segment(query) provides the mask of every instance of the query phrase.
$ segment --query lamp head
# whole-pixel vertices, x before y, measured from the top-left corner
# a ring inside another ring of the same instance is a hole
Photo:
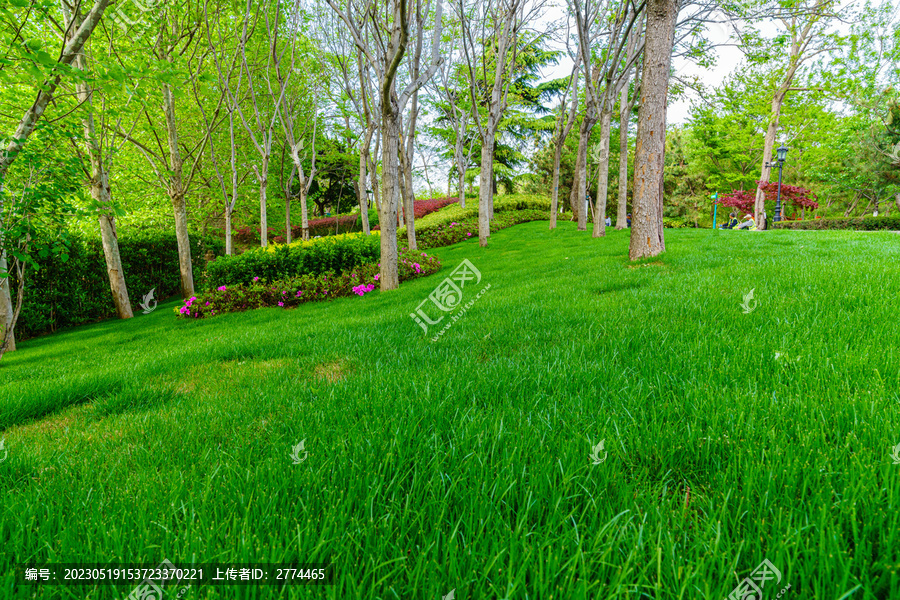
[[[782,145],[776,150],[777,158],[778,162],[784,162],[786,158],[787,153],[789,149],[786,146]]]

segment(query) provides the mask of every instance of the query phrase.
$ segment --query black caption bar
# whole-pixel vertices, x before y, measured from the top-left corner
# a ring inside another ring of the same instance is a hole
[[[147,592],[198,585],[333,585],[335,571],[331,563],[209,563],[177,566],[166,560],[161,563],[133,563],[129,564],[103,563],[65,563],[19,564],[16,570],[16,584],[23,586],[54,585],[122,585],[145,586]]]

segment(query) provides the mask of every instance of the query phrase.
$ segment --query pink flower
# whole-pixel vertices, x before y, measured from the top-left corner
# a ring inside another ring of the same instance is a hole
[[[298,291],[295,296],[295,297],[299,298],[303,293],[303,291]]]
[[[210,304],[210,303],[208,300],[205,304],[205,306],[209,306]]]
[[[278,306],[283,307],[284,305],[284,303],[280,301],[279,303],[278,301]]]
[[[226,291],[226,286],[224,285],[217,288],[218,291]]]
[[[253,277],[253,282],[255,282],[259,280],[259,279],[258,275],[257,277]]]
[[[380,278],[380,274],[375,274],[374,278],[377,282]]]
[[[472,234],[471,233],[467,233],[467,237],[471,237]]]

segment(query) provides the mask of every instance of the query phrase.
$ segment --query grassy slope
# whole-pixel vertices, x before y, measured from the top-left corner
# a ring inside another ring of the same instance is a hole
[[[3,359],[0,414],[10,458],[1,465],[3,574],[15,560],[141,562],[334,560],[338,575],[333,588],[294,588],[285,598],[438,598],[455,588],[457,598],[723,598],[765,557],[781,570],[794,598],[835,598],[861,585],[852,599],[897,597],[900,592],[900,465],[892,465],[889,448],[900,441],[900,330],[895,326],[900,267],[895,233],[666,231],[669,251],[660,261],[637,267],[626,264],[627,231],[594,241],[568,223],[549,233],[546,223],[531,223],[495,233],[487,250],[471,242],[435,251],[446,267],[439,275],[411,282],[396,292],[304,306],[297,310],[268,309],[196,322],[175,320],[171,303],[126,323],[110,321],[27,342]],[[472,261],[492,288],[436,343],[429,342],[408,315],[463,257]],[[274,589],[206,587],[189,598],[274,598]],[[125,588],[103,587],[91,592],[54,587],[40,597],[108,598]],[[609,453],[606,462],[592,466],[588,452],[602,438]],[[298,466],[287,455],[304,438],[310,457]],[[752,287],[759,304],[745,315],[739,304]]]

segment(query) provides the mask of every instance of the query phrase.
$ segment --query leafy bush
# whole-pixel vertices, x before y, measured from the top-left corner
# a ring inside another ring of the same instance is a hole
[[[865,217],[820,219],[796,221],[784,221],[772,224],[776,229],[809,230],[900,230],[900,217],[879,217],[867,216]]]
[[[692,220],[683,218],[675,218],[663,217],[663,224],[664,228],[691,228],[695,226]]]
[[[380,238],[377,234],[370,236],[354,233],[295,242],[289,245],[278,245],[250,250],[239,255],[219,257],[207,266],[204,284],[207,289],[217,288],[223,285],[249,284],[255,276],[268,281],[283,280],[304,275],[318,275],[327,272],[344,272],[365,264],[376,263],[380,255]]]
[[[98,321],[116,314],[109,283],[104,254],[98,234],[94,237],[71,234],[67,261],[63,262],[59,255],[37,258],[39,270],[26,270],[25,297],[16,329],[16,338],[21,340],[61,328]],[[136,313],[144,296],[155,288],[154,299],[160,300],[180,293],[180,278],[177,243],[174,232],[164,232],[149,230],[132,230],[123,228],[118,231],[119,249],[132,308]],[[197,279],[203,271],[207,252],[217,255],[224,254],[224,243],[219,239],[192,233],[190,237],[194,275]],[[14,277],[10,282],[14,290],[17,283]]]
[[[375,288],[378,278],[379,264],[365,264],[337,273],[330,271],[314,274],[307,274],[268,281],[260,276],[253,276],[249,282],[235,285],[222,285],[206,293],[192,297],[180,308],[175,309],[176,314],[185,318],[202,318],[219,314],[275,306],[290,308],[306,302],[325,300],[357,294],[361,296]],[[411,252],[402,247],[399,257],[399,277],[401,281],[427,276],[440,270],[441,264],[436,258],[423,252]]]

